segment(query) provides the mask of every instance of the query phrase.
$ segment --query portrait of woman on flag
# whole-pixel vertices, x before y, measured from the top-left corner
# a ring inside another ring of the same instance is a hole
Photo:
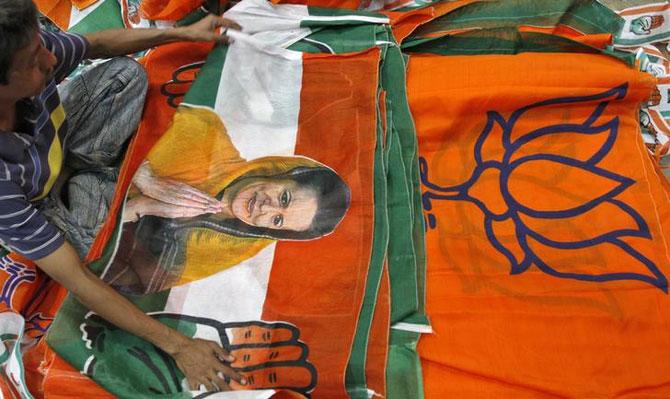
[[[180,106],[169,129],[152,150],[136,174],[124,209],[119,246],[104,274],[104,279],[122,292],[133,294],[147,294],[206,277],[233,266],[253,256],[266,246],[278,240],[313,240],[332,233],[342,220],[349,206],[350,189],[333,169],[309,158],[298,156],[271,156],[248,160],[243,159],[231,141],[219,116],[209,109]]]

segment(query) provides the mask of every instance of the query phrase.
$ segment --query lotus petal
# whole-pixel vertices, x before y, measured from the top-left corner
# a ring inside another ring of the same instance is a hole
[[[544,245],[528,237],[522,244],[527,253],[533,258],[533,262],[539,269],[548,274],[555,277],[595,282],[635,280],[657,287],[667,292],[668,288],[667,278],[660,271],[653,261],[625,242],[615,239],[588,247],[575,249],[559,249]]]
[[[635,182],[631,179],[592,165],[570,158],[545,154],[523,158],[512,164],[506,183],[502,190],[510,209],[538,218],[561,218],[577,216],[616,196]]]
[[[647,238],[651,237],[648,226],[639,213],[625,203],[615,200],[610,200],[602,203],[596,207],[578,215],[559,219],[536,218],[523,214],[517,215],[523,224],[525,232],[536,240],[546,245],[558,248],[582,248],[606,242],[623,237],[642,237]]]
[[[601,93],[585,96],[564,97],[554,98],[529,105],[512,113],[507,121],[504,144],[512,153],[526,142],[533,138],[528,135],[543,129],[550,130],[555,129],[562,132],[569,131],[571,126],[574,128],[585,127],[601,126],[608,121],[602,119],[605,109],[610,101],[624,98],[627,91],[627,83]]]
[[[526,270],[531,264],[519,242],[517,235],[517,230],[516,225],[512,219],[508,219],[501,221],[495,221],[488,218],[485,222],[485,228],[488,239],[498,252],[505,256],[509,260],[512,274],[517,274]]]
[[[487,113],[487,120],[486,125],[475,145],[475,159],[480,166],[487,161],[493,161],[502,162],[507,149],[503,146],[503,139],[506,123],[503,117],[498,112],[492,111]]]
[[[601,125],[595,126],[575,126],[567,125],[561,126],[557,125],[545,127],[529,133],[517,141],[510,149],[513,153],[508,162],[513,163],[521,158],[537,154],[550,154],[568,157],[587,163],[595,164],[602,159],[604,155],[610,151],[618,133],[619,119],[614,118]]]
[[[468,194],[471,201],[477,204],[488,217],[494,218],[497,216],[506,214],[508,210],[507,204],[500,191],[500,170],[496,168],[492,167],[478,170],[476,174],[477,178],[468,189]]]

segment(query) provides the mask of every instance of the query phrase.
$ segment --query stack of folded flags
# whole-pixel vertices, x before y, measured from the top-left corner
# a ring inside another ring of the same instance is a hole
[[[663,397],[670,393],[666,358],[670,309],[667,278],[669,272],[670,187],[660,168],[668,149],[667,51],[670,17],[664,4],[615,10],[619,4],[571,0],[355,2],[309,1],[274,4],[260,0],[242,0],[223,15],[243,25],[243,32],[231,32],[233,45],[177,43],[154,49],[142,58],[150,81],[145,115],[125,158],[111,213],[88,257],[91,267],[151,315],[190,336],[216,340],[239,358],[231,365],[247,376],[246,397],[387,398],[578,397]],[[188,391],[174,362],[159,350],[101,320],[48,281],[19,255],[3,257],[5,307],[22,315],[4,313],[9,353],[4,366],[15,390],[38,397],[206,397],[208,393]],[[146,160],[158,176],[183,181],[214,196],[235,178],[281,176],[296,170],[325,169],[336,172],[348,188],[348,211],[335,230],[315,237],[242,236],[234,229],[198,227],[179,237],[170,221],[150,219],[122,223],[123,212],[138,193],[132,178]],[[96,2],[38,1],[41,11],[61,28],[83,33],[108,27],[178,26],[204,15],[201,1],[139,1],[100,0]],[[121,283],[129,269],[151,277],[133,286]],[[23,335],[24,355],[11,341]]]

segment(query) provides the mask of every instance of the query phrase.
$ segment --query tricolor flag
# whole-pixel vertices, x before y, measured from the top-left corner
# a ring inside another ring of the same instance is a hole
[[[231,9],[226,16],[243,25],[243,33],[229,32],[235,43],[215,48],[197,73],[197,78],[177,107],[168,129],[148,153],[140,151],[146,126],[141,129],[125,162],[158,179],[177,181],[229,203],[232,215],[210,214],[177,218],[153,214],[141,205],[157,199],[125,165],[117,194],[116,208],[93,248],[94,266],[109,283],[126,293],[148,313],[190,336],[213,339],[236,354],[239,363],[233,363],[252,383],[244,387],[232,383],[233,388],[251,390],[248,397],[263,398],[287,391],[315,397],[366,397],[394,392],[411,392],[414,398],[422,395],[421,370],[414,348],[421,333],[431,331],[424,310],[424,278],[423,221],[420,214],[416,136],[407,103],[404,82],[405,64],[385,15],[286,5],[274,6],[259,0],[248,0]],[[202,393],[188,392],[174,363],[153,347],[109,325],[71,299],[65,301],[47,339],[55,351],[78,370],[118,397],[159,394],[188,398]],[[264,209],[283,205],[285,212],[271,214]],[[162,101],[175,100],[168,92]]]

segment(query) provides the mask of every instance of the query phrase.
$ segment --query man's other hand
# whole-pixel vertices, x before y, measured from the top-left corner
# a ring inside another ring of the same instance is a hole
[[[199,339],[186,338],[177,348],[176,352],[171,354],[180,370],[184,373],[191,389],[197,391],[202,384],[209,391],[230,390],[229,383],[232,378],[237,384],[246,385],[246,381],[242,375],[227,365],[226,364],[236,360],[225,350],[215,342]]]
[[[243,28],[240,25],[233,21],[219,16],[212,15],[210,14],[199,21],[185,27],[179,28],[182,39],[188,41],[215,41],[221,43],[229,43],[229,37],[225,34],[228,29],[240,30]],[[221,32],[221,27],[224,30]]]

